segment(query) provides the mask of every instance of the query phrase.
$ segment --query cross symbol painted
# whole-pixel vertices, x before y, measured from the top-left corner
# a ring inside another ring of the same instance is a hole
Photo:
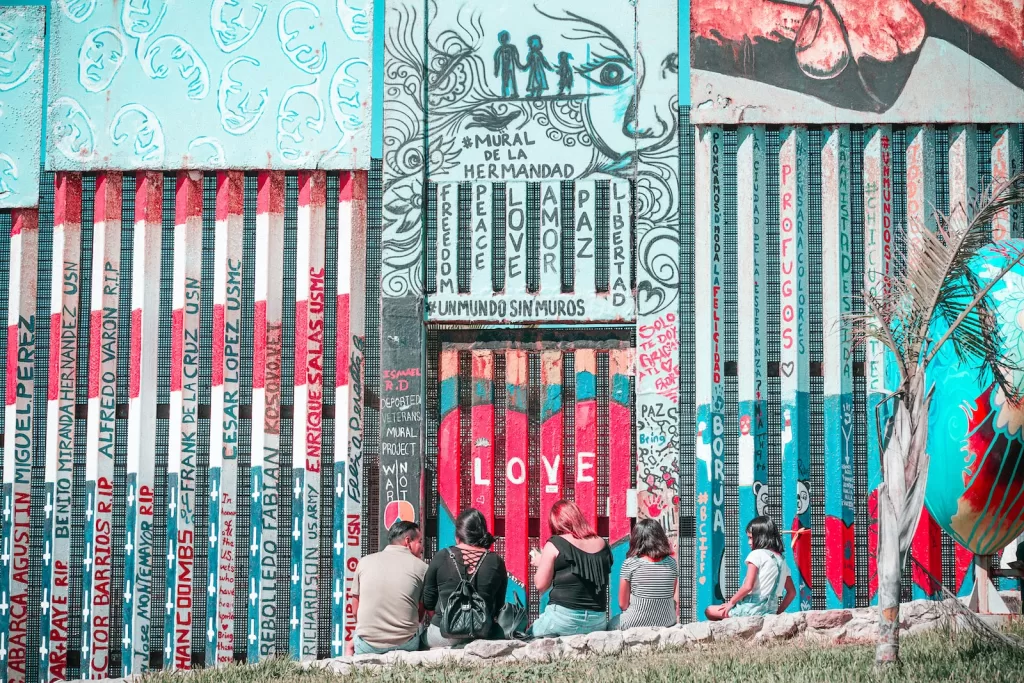
[[[43,590],[43,599],[40,605],[43,615],[47,614],[50,606],[48,599],[48,593],[46,587]]]
[[[211,490],[210,494],[211,500],[212,500],[216,501],[219,496],[219,492],[215,487]]]
[[[124,598],[127,604],[131,602],[131,591],[130,580],[126,580],[126,588],[124,594]]]
[[[88,497],[86,512],[86,518],[91,521],[93,514],[92,505],[93,507],[93,497],[91,493]]]
[[[168,568],[172,568],[174,560],[174,555],[172,551],[167,554],[167,558]]]
[[[254,489],[251,495],[253,501],[258,501],[260,497],[260,493],[254,486]]]
[[[85,567],[88,573],[90,567],[92,563],[92,559],[90,555],[91,548],[91,544],[86,547],[85,557],[83,559],[83,563]]]
[[[299,529],[298,521],[297,519],[293,521],[293,531],[292,533],[293,539],[297,540],[301,537],[301,533]]]
[[[5,638],[4,634],[0,633],[0,661],[6,660],[7,650],[5,644]]]
[[[216,589],[214,575],[211,571],[208,583],[208,594],[213,597],[216,593]]]
[[[211,523],[209,541],[211,549],[216,545],[216,541],[217,541],[215,525]]]
[[[11,511],[10,498],[8,497],[6,501],[4,512],[4,516],[5,520],[10,518]]]
[[[45,545],[45,551],[42,557],[45,565],[49,565],[51,557],[50,550],[50,543],[47,541]]]
[[[335,490],[337,496],[340,497],[344,494],[343,481],[344,474],[339,472],[337,475],[337,482]]]
[[[342,551],[344,547],[341,536],[341,531],[337,529],[336,534],[336,541],[333,546],[337,555],[341,555]]]
[[[299,620],[296,615],[296,610],[293,606],[292,611],[292,617],[289,623],[291,624],[293,630],[296,629],[299,624]]]
[[[89,646],[87,642],[83,644],[81,650],[83,654],[87,656],[87,654],[89,650]]]
[[[52,499],[52,495],[47,494],[47,501],[44,507],[44,510],[47,517],[49,517],[51,512],[53,511]]]
[[[250,579],[250,588],[249,599],[251,604],[255,606],[258,595],[256,591],[255,579]]]
[[[213,619],[209,617],[208,621],[208,625],[207,636],[208,641],[212,641],[215,635],[215,632],[213,628]]]
[[[297,565],[293,565],[293,573],[291,577],[293,584],[298,584],[300,577],[297,570]]]
[[[122,640],[122,644],[125,650],[131,647],[131,641],[130,636],[126,634],[123,638]]]
[[[175,498],[172,496],[168,505],[168,508],[172,516],[176,507],[176,505]]]
[[[335,624],[335,637],[330,644],[334,647],[336,653],[340,653],[343,645],[343,641],[341,639],[340,624]]]
[[[341,584],[339,579],[335,579],[335,590],[333,594],[332,594],[335,600],[335,604],[340,604],[341,598],[343,597],[343,593],[341,589]]]
[[[169,659],[172,651],[171,644],[170,636],[168,635],[164,649],[165,659]]]
[[[0,613],[6,616],[9,606],[7,600],[7,596],[6,592],[3,592],[0,604]]]
[[[129,486],[129,493],[127,497],[127,501],[129,506],[133,504],[135,499],[134,492],[134,486]]]
[[[257,636],[254,634],[250,628],[250,634],[249,632],[248,640],[250,644],[254,644],[257,640]]]
[[[45,644],[44,644],[40,646],[39,650],[40,658],[41,660],[45,660],[47,658],[48,652],[47,648],[46,648]]]
[[[295,499],[301,497],[302,488],[300,480],[296,477],[295,484],[293,491]]]
[[[134,546],[132,544],[131,538],[131,534],[129,531],[126,535],[127,540],[125,546],[126,555],[131,555]]]
[[[253,541],[250,546],[251,556],[255,557],[258,553],[259,547],[257,540],[257,528],[253,525],[252,531],[252,535]]]

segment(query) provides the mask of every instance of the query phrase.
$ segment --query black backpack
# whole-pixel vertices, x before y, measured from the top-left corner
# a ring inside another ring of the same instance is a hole
[[[443,637],[449,639],[479,639],[489,637],[493,624],[493,617],[485,599],[477,590],[475,583],[476,576],[487,554],[486,552],[479,558],[472,576],[465,575],[450,549],[449,554],[461,579],[459,584],[449,597],[442,611],[440,623],[440,630]]]

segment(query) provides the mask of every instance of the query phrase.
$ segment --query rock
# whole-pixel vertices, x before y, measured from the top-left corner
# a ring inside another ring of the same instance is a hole
[[[624,639],[622,633],[617,631],[604,631],[594,632],[585,636],[589,650],[595,653],[602,655],[618,654],[624,648]]]
[[[808,629],[827,630],[836,628],[845,624],[851,620],[853,616],[849,610],[831,610],[827,611],[811,611],[805,613],[805,618]]]
[[[626,630],[622,632],[624,644],[629,647],[644,645],[656,645],[664,629],[660,629],[644,627]]]
[[[806,623],[803,612],[787,613],[765,617],[762,630],[756,636],[756,641],[775,640],[783,640],[792,638],[798,634],[805,628]]]
[[[661,635],[660,641],[663,646],[672,647],[683,647],[698,643],[709,642],[714,638],[709,624],[705,622],[695,622],[692,623],[664,630]]]
[[[587,651],[589,647],[588,642],[588,634],[580,634],[561,638],[562,643],[566,646],[577,652],[583,652]]]
[[[325,660],[327,663],[326,669],[335,674],[346,675],[352,672],[353,668],[352,664],[337,660]]]
[[[719,622],[710,622],[710,627],[714,640],[726,640],[730,639],[743,640],[753,637],[762,629],[764,620],[762,616],[730,618]]]
[[[385,656],[374,654],[364,654],[362,655],[355,655],[352,659],[352,664],[359,666],[372,665],[379,665],[383,663],[383,657]]]
[[[845,626],[841,626],[831,629],[808,629],[804,631],[803,636],[806,642],[818,644],[832,644],[845,642],[847,633]]]
[[[529,643],[523,648],[515,650],[513,655],[516,659],[533,661],[546,662],[555,660],[560,658],[570,650],[569,648],[556,638],[547,638],[545,639],[535,640]]]
[[[901,625],[909,627],[914,624],[924,621],[933,621],[940,618],[944,615],[943,609],[937,602],[926,600],[917,600],[901,605],[900,611],[900,619]]]
[[[855,614],[853,618],[844,625],[846,632],[844,642],[867,643],[873,643],[877,638],[878,629],[877,622],[877,615],[872,618],[867,615],[861,614]]]
[[[483,659],[492,659],[509,655],[515,650],[523,646],[522,644],[516,641],[492,640],[478,640],[468,644],[462,651],[467,656],[473,656]]]

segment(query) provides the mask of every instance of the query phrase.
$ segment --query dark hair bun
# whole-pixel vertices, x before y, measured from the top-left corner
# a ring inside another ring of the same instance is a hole
[[[457,541],[479,548],[490,548],[495,543],[495,537],[488,531],[485,516],[478,510],[474,508],[468,508],[458,515],[455,524]]]

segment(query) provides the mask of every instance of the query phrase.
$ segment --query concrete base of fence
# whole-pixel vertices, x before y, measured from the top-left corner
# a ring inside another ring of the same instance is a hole
[[[737,618],[715,623],[700,622],[663,629],[649,628],[601,632],[562,638],[541,639],[528,642],[510,641],[476,641],[460,649],[443,649],[424,652],[392,652],[385,655],[364,655],[306,662],[304,666],[325,668],[340,674],[351,672],[354,667],[378,667],[395,665],[418,666],[468,666],[509,661],[547,662],[596,655],[611,655],[625,652],[646,653],[654,650],[692,647],[712,642],[749,641],[760,643],[789,640],[828,644],[873,643],[876,637],[878,616],[876,607],[858,609],[788,613],[776,616]],[[953,606],[933,601],[920,600],[901,605],[900,619],[906,633],[915,634],[938,628],[945,624],[955,626]],[[983,618],[991,626],[1000,627],[1019,617],[1015,615],[988,615]]]

